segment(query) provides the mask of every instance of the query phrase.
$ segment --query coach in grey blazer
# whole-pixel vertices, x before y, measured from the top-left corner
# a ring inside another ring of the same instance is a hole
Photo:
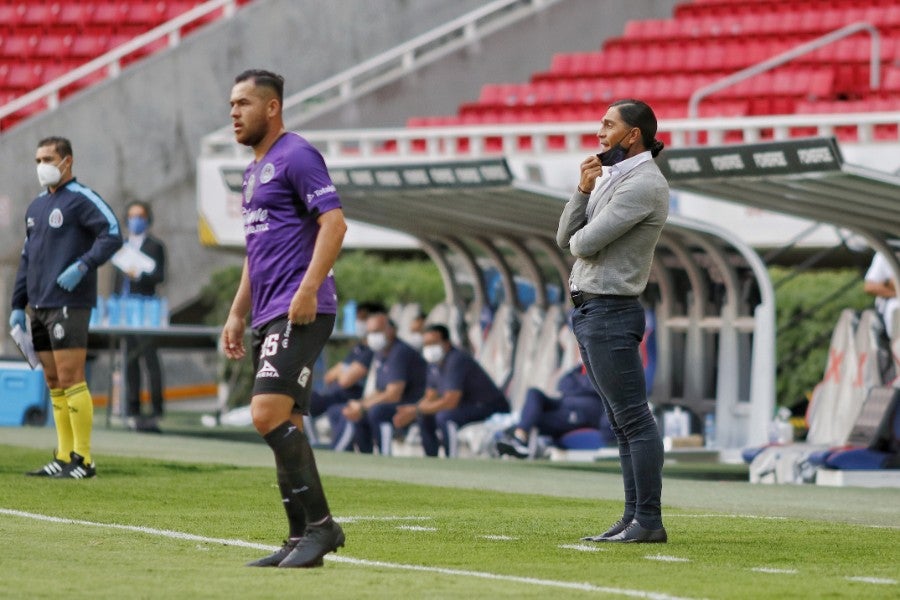
[[[625,490],[625,506],[622,518],[603,533],[582,539],[597,542],[663,543],[668,540],[661,514],[663,447],[661,437],[649,407],[639,347],[645,329],[644,310],[637,298],[646,287],[657,241],[667,218],[669,193],[668,183],[652,160],[664,147],[656,138],[657,120],[651,108],[639,100],[620,100],[609,107],[597,135],[605,152],[582,161],[579,187],[563,209],[557,233],[557,244],[576,257],[569,281],[573,304],[572,324],[589,377],[601,396],[618,443]]]

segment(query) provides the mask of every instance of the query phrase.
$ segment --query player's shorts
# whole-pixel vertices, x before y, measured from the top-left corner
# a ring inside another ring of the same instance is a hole
[[[32,340],[35,351],[40,352],[67,349],[76,349],[87,348],[89,322],[91,308],[74,308],[62,307],[57,308],[33,309],[31,319]]]
[[[258,328],[253,328],[252,353],[254,362],[255,378],[251,396],[262,394],[281,394],[289,396],[294,399],[295,407],[294,412],[308,414],[313,382],[312,375],[314,364],[334,329],[335,314],[318,314],[312,323],[305,325],[291,324],[286,316],[277,318]]]

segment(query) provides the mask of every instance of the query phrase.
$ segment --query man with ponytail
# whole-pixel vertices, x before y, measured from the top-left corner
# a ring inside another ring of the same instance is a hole
[[[644,310],[638,298],[646,288],[656,245],[668,213],[669,185],[652,159],[664,148],[656,138],[657,120],[651,108],[642,101],[629,99],[616,102],[609,107],[597,132],[603,152],[589,157],[581,163],[579,185],[564,208],[557,232],[557,244],[576,258],[569,281],[574,308],[572,322],[586,371],[601,398],[617,440],[624,483],[625,505],[622,517],[602,534],[582,538],[587,541],[618,543],[664,543],[668,540],[661,514],[663,443],[649,407],[639,347],[645,329]]]

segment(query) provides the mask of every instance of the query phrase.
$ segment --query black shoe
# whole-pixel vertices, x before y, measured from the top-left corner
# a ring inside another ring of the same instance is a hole
[[[53,476],[54,478],[67,479],[84,479],[96,477],[96,468],[95,463],[85,464],[84,457],[72,451],[70,455],[72,459],[70,463],[66,464],[63,470]]]
[[[581,541],[602,542],[608,541],[612,537],[617,535],[624,531],[632,521],[630,520],[621,519],[608,528],[608,530],[601,534],[593,536],[588,536],[581,538]]]
[[[496,444],[497,450],[500,455],[509,455],[517,458],[524,459],[529,457],[529,449],[527,443],[520,440],[514,435],[505,435],[497,440]]]
[[[323,556],[330,552],[336,552],[338,548],[344,546],[345,536],[340,526],[330,518],[326,523],[316,526],[309,525],[304,535],[285,559],[280,562],[278,566],[284,568],[309,568],[323,566]]]
[[[69,463],[64,462],[56,457],[54,451],[54,457],[52,461],[40,468],[26,473],[27,476],[42,477],[55,477],[67,467]]]
[[[246,566],[253,567],[277,567],[294,549],[301,538],[285,540],[283,546],[277,551],[267,556],[251,562],[247,563]],[[324,562],[320,556],[317,564],[310,564],[309,567],[318,567],[323,566]]]
[[[643,528],[635,519],[620,533],[605,540],[606,542],[625,543],[667,543],[667,534],[664,527],[653,530]]]

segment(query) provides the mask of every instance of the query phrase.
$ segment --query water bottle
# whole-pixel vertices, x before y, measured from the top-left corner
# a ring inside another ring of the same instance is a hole
[[[160,325],[163,327],[168,327],[170,323],[170,318],[168,302],[167,297],[160,297]]]
[[[114,295],[110,295],[106,302],[106,316],[103,321],[106,326],[111,327],[115,327],[119,325],[120,315],[120,304],[118,296]]]
[[[357,304],[355,300],[351,299],[344,304],[342,316],[343,333],[348,335],[355,336],[356,334],[356,318]]]
[[[716,434],[715,427],[715,414],[711,412],[706,414],[704,422],[704,442],[705,448],[710,449],[715,448],[716,442],[715,438]]]

